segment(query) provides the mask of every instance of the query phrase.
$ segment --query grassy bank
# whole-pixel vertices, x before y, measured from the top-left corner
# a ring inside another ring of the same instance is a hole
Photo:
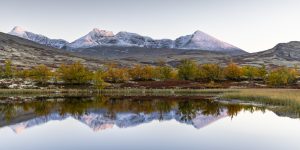
[[[277,115],[282,116],[288,116],[294,118],[299,118],[300,116],[300,90],[296,89],[241,89],[236,91],[228,93],[228,92],[221,95],[220,99],[227,100],[238,100],[252,103],[256,103],[261,104],[263,105],[277,114]]]
[[[291,101],[300,103],[300,90],[296,89],[239,89],[232,92],[226,93],[222,96],[222,98],[231,99],[249,100],[252,101],[269,100],[281,102],[279,101]]]

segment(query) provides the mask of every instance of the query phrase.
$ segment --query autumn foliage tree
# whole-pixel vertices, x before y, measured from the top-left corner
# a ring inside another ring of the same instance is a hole
[[[0,80],[3,76],[3,71],[1,67],[0,70]]]
[[[199,66],[199,70],[197,78],[198,80],[207,81],[215,81],[222,80],[223,78],[223,71],[221,67],[219,65],[215,64],[204,64]]]
[[[0,79],[4,77],[4,71],[1,65],[0,67]]]
[[[248,66],[244,66],[241,68],[242,72],[242,76],[246,78],[251,81],[251,80],[256,79],[265,79],[266,76],[268,72],[267,71],[265,66],[263,65],[260,67],[252,66],[246,65]]]
[[[12,78],[13,76],[13,69],[11,60],[6,60],[5,63],[4,68],[2,74],[3,77],[6,78]]]
[[[109,66],[106,72],[106,75],[105,80],[109,82],[116,83],[120,83],[128,81],[129,79],[128,69],[124,68],[118,68],[113,66]]]
[[[242,77],[243,76],[249,80],[252,81],[253,79],[258,77],[259,75],[259,69],[257,67],[246,65],[248,66],[243,66],[241,69],[242,73]]]
[[[182,61],[178,68],[178,75],[179,79],[186,80],[195,80],[195,79],[197,76],[198,71],[198,67],[196,63],[194,61],[190,60],[182,60]]]
[[[29,72],[31,73],[29,73],[31,78],[40,83],[44,84],[51,78],[52,74],[51,70],[46,66],[44,65],[39,65],[35,67]]]
[[[144,71],[142,78],[142,79],[147,81],[151,80],[155,80],[158,76],[157,72],[156,71],[155,67],[148,65],[147,65],[143,67],[143,73]]]
[[[167,80],[176,78],[175,72],[174,71],[171,67],[167,66],[158,66],[157,68],[156,66],[157,78],[161,80]]]
[[[265,65],[260,65],[262,66],[258,68],[258,78],[263,79],[265,79],[268,73],[268,72]]]
[[[297,76],[297,70],[288,68],[286,67],[283,67],[279,68],[272,70],[269,74],[267,78],[267,83],[272,86],[283,86],[291,84],[296,82]]]
[[[94,85],[97,89],[103,89],[107,86],[110,85],[104,81],[105,76],[106,78],[106,73],[102,70],[101,69],[99,70],[95,72],[94,72],[92,80]]]
[[[155,67],[147,65],[145,66],[137,65],[133,67],[134,68],[129,69],[129,74],[132,79],[136,81],[144,81],[155,80],[158,76],[157,71]]]
[[[226,79],[231,80],[240,80],[240,79],[242,75],[242,71],[240,67],[236,64],[231,61],[224,69],[224,75]]]
[[[72,84],[86,84],[90,82],[92,77],[92,72],[87,68],[80,63],[81,62],[77,62],[75,63],[70,65],[66,65],[62,64],[59,68],[58,70],[58,74],[59,78],[65,82],[65,83]]]
[[[134,67],[129,69],[129,74],[132,79],[133,80],[137,81],[142,80],[142,79],[144,75],[143,71],[143,67],[140,65],[135,65]]]
[[[16,70],[15,75],[17,78],[26,79],[30,77],[31,70],[27,69],[22,70],[20,69],[18,70]]]

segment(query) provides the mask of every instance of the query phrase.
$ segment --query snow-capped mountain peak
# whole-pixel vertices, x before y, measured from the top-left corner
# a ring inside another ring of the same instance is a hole
[[[86,35],[76,40],[68,45],[69,49],[85,48],[97,46],[102,45],[104,40],[105,42],[107,38],[111,38],[115,36],[113,32],[111,31],[102,30],[98,28],[95,28]]]
[[[175,44],[177,48],[184,49],[195,49],[213,51],[232,52],[234,51],[238,52],[242,52],[242,50],[234,46],[217,39],[216,38],[205,33],[199,30],[197,30],[191,35],[182,36],[175,40]]]
[[[25,29],[19,26],[15,26],[12,30],[11,32],[21,33],[25,32]]]
[[[95,28],[91,31],[90,31],[88,35],[90,36],[101,37],[110,37],[114,36],[113,32],[111,31],[102,30],[98,28]]]
[[[28,39],[26,38],[28,38],[26,34],[26,30],[23,28],[19,26],[17,26],[13,28],[9,33],[9,34],[17,36],[24,38]]]
[[[195,39],[199,40],[208,39],[215,39],[215,38],[199,30],[195,31],[192,35],[192,38]]]
[[[45,36],[26,31],[24,28],[17,26],[13,28],[8,34],[20,37],[25,39],[30,40],[37,43],[48,46],[56,48],[61,48],[65,46],[68,42],[64,40],[60,39],[51,39]]]

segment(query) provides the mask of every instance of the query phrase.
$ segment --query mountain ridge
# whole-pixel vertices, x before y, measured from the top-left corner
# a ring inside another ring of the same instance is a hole
[[[181,49],[186,49],[201,50],[223,52],[228,52],[232,53],[243,54],[248,53],[237,47],[217,39],[199,30],[190,35],[181,36],[174,40],[168,39],[154,39],[150,37],[140,35],[140,34],[123,31],[119,32],[115,34],[111,31],[103,30],[95,28],[87,34],[79,38],[72,42],[60,39],[51,39],[43,35],[33,33],[27,31],[20,27],[15,27],[9,34],[17,36],[48,46],[61,49],[66,49],[71,51],[75,51],[78,49],[82,49],[94,47],[108,46],[121,47],[131,47],[154,48]]]

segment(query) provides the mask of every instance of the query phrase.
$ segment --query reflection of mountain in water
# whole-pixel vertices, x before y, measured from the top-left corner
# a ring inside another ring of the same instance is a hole
[[[192,120],[186,121],[180,119],[183,117],[174,110],[171,111],[166,113],[159,114],[161,113],[155,112],[149,114],[141,113],[120,113],[116,114],[116,119],[111,119],[107,117],[102,114],[93,113],[79,117],[79,120],[84,123],[96,131],[103,129],[110,128],[114,125],[115,125],[120,128],[124,128],[131,127],[139,125],[150,122],[155,120],[166,121],[174,119],[179,122],[192,125],[196,128],[201,128],[217,120],[227,116],[227,114],[225,110],[221,112],[221,114],[216,116],[214,115],[203,115],[200,110],[197,114]]]
[[[10,126],[12,128],[14,132],[19,133],[26,129],[27,128],[33,127],[39,125],[41,125],[49,121],[56,120],[63,120],[67,118],[67,116],[62,116],[57,113],[52,113],[54,114],[51,114],[47,116],[39,117],[31,119],[27,121],[22,122],[14,125]]]
[[[63,101],[59,100],[44,101],[35,100],[26,103],[4,104],[0,104],[0,127],[8,126],[18,133],[23,130],[34,126],[39,125],[55,120],[62,120],[71,117],[85,124],[95,131],[103,130],[114,127],[123,128],[132,127],[151,122],[155,120],[162,121],[176,120],[176,121],[187,125],[191,125],[196,128],[199,129],[227,116],[233,117],[243,110],[247,110],[252,112],[256,110],[264,110],[264,108],[243,105],[222,103],[212,100],[195,97],[186,98],[188,97],[151,97],[147,100],[148,97],[96,97],[95,99],[85,98],[67,98]]]
[[[171,110],[170,112],[165,113],[153,112],[148,114],[144,113],[138,113],[126,112],[116,113],[114,117],[108,116],[106,111],[100,110],[102,111],[93,111],[79,116],[67,115],[62,116],[57,113],[53,113],[49,115],[35,118],[19,123],[10,126],[17,134],[28,128],[46,123],[49,121],[59,120],[63,120],[69,117],[72,117],[87,125],[95,131],[105,130],[116,126],[120,128],[124,128],[137,126],[146,123],[148,123],[155,120],[166,121],[174,119],[179,122],[191,125],[198,129],[204,127],[217,120],[227,116],[226,110],[222,110],[219,115],[203,115],[201,111],[196,112],[196,115],[190,120],[182,120],[182,115],[175,110]]]

